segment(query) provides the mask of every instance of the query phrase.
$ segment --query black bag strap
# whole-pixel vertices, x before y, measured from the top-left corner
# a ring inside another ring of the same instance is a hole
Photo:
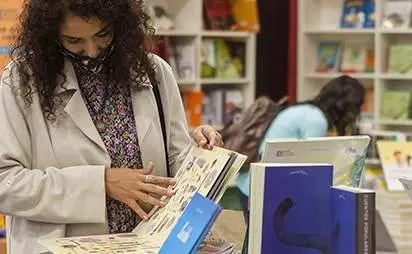
[[[172,175],[170,171],[168,155],[167,142],[167,137],[165,123],[164,113],[163,109],[162,102],[159,90],[157,85],[156,85],[152,87],[154,88],[153,89],[156,100],[158,111],[159,116],[162,130],[162,134],[164,143],[164,150],[166,159],[167,175],[168,177],[172,177]]]

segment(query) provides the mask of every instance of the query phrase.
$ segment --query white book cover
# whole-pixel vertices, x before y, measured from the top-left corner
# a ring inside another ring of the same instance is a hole
[[[357,136],[329,137],[310,138],[298,140],[294,140],[288,139],[284,140],[280,139],[267,139],[261,162],[270,163],[329,163],[333,165],[334,169],[333,185],[347,185],[355,187],[360,187],[363,172],[364,164],[370,141],[370,137],[365,135]]]

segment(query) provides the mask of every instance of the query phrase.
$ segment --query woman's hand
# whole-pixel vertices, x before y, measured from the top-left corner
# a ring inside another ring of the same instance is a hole
[[[204,148],[211,149],[215,146],[223,146],[223,142],[222,137],[217,131],[217,130],[212,127],[208,125],[203,125],[198,127],[193,130],[191,135],[194,140],[200,147]]]
[[[175,192],[159,185],[167,186],[175,184],[175,180],[172,178],[163,177],[151,175],[153,168],[153,163],[150,163],[147,169],[114,168],[108,169],[105,176],[106,192],[109,196],[128,205],[132,209],[144,220],[148,220],[148,215],[137,202],[140,201],[156,206],[165,206],[164,202],[151,196],[150,194],[154,194],[162,196],[172,196]]]

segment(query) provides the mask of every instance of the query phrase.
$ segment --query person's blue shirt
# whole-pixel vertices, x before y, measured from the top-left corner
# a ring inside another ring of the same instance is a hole
[[[296,138],[300,139],[310,137],[321,137],[326,136],[328,129],[328,122],[325,116],[319,108],[310,104],[301,104],[297,105],[291,106],[281,111],[271,124],[266,132],[262,143],[260,144],[259,153],[262,154],[265,146],[265,140],[268,138]],[[249,190],[250,172],[247,170],[238,174],[236,181],[236,183],[239,189],[244,195],[249,196]]]

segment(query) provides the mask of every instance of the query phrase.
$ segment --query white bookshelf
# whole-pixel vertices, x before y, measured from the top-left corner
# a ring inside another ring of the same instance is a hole
[[[168,30],[157,29],[156,35],[161,36],[168,36],[172,38],[174,44],[184,43],[188,43],[194,46],[195,52],[193,61],[195,70],[195,75],[191,78],[177,79],[180,88],[196,90],[207,88],[210,89],[214,87],[219,88],[227,88],[240,89],[243,93],[245,107],[251,105],[255,98],[255,75],[256,39],[254,33],[233,31],[209,31],[205,30],[203,22],[203,0],[149,0],[147,4],[156,4],[165,7],[175,25],[174,29]],[[221,38],[227,40],[240,41],[245,43],[245,77],[237,79],[202,79],[200,70],[201,62],[201,48],[202,40],[209,38]]]
[[[374,87],[374,107],[373,118],[374,128],[378,130],[412,130],[412,120],[402,121],[390,120],[381,118],[380,113],[382,93],[386,90],[412,90],[412,75],[390,74],[386,73],[387,53],[390,45],[401,43],[412,43],[412,29],[387,29],[381,27],[381,22],[384,17],[384,7],[387,0],[376,0],[376,19],[375,28],[363,28],[356,29],[344,28],[340,28],[340,22],[343,4],[343,0],[298,0],[298,47],[297,90],[297,99],[300,101],[312,98],[329,80],[343,74],[339,72],[333,73],[319,73],[315,72],[316,62],[316,53],[318,42],[326,40],[337,40],[350,43],[353,42],[362,43],[367,45],[374,50],[374,73],[354,73],[349,75],[360,80],[365,86]]]

